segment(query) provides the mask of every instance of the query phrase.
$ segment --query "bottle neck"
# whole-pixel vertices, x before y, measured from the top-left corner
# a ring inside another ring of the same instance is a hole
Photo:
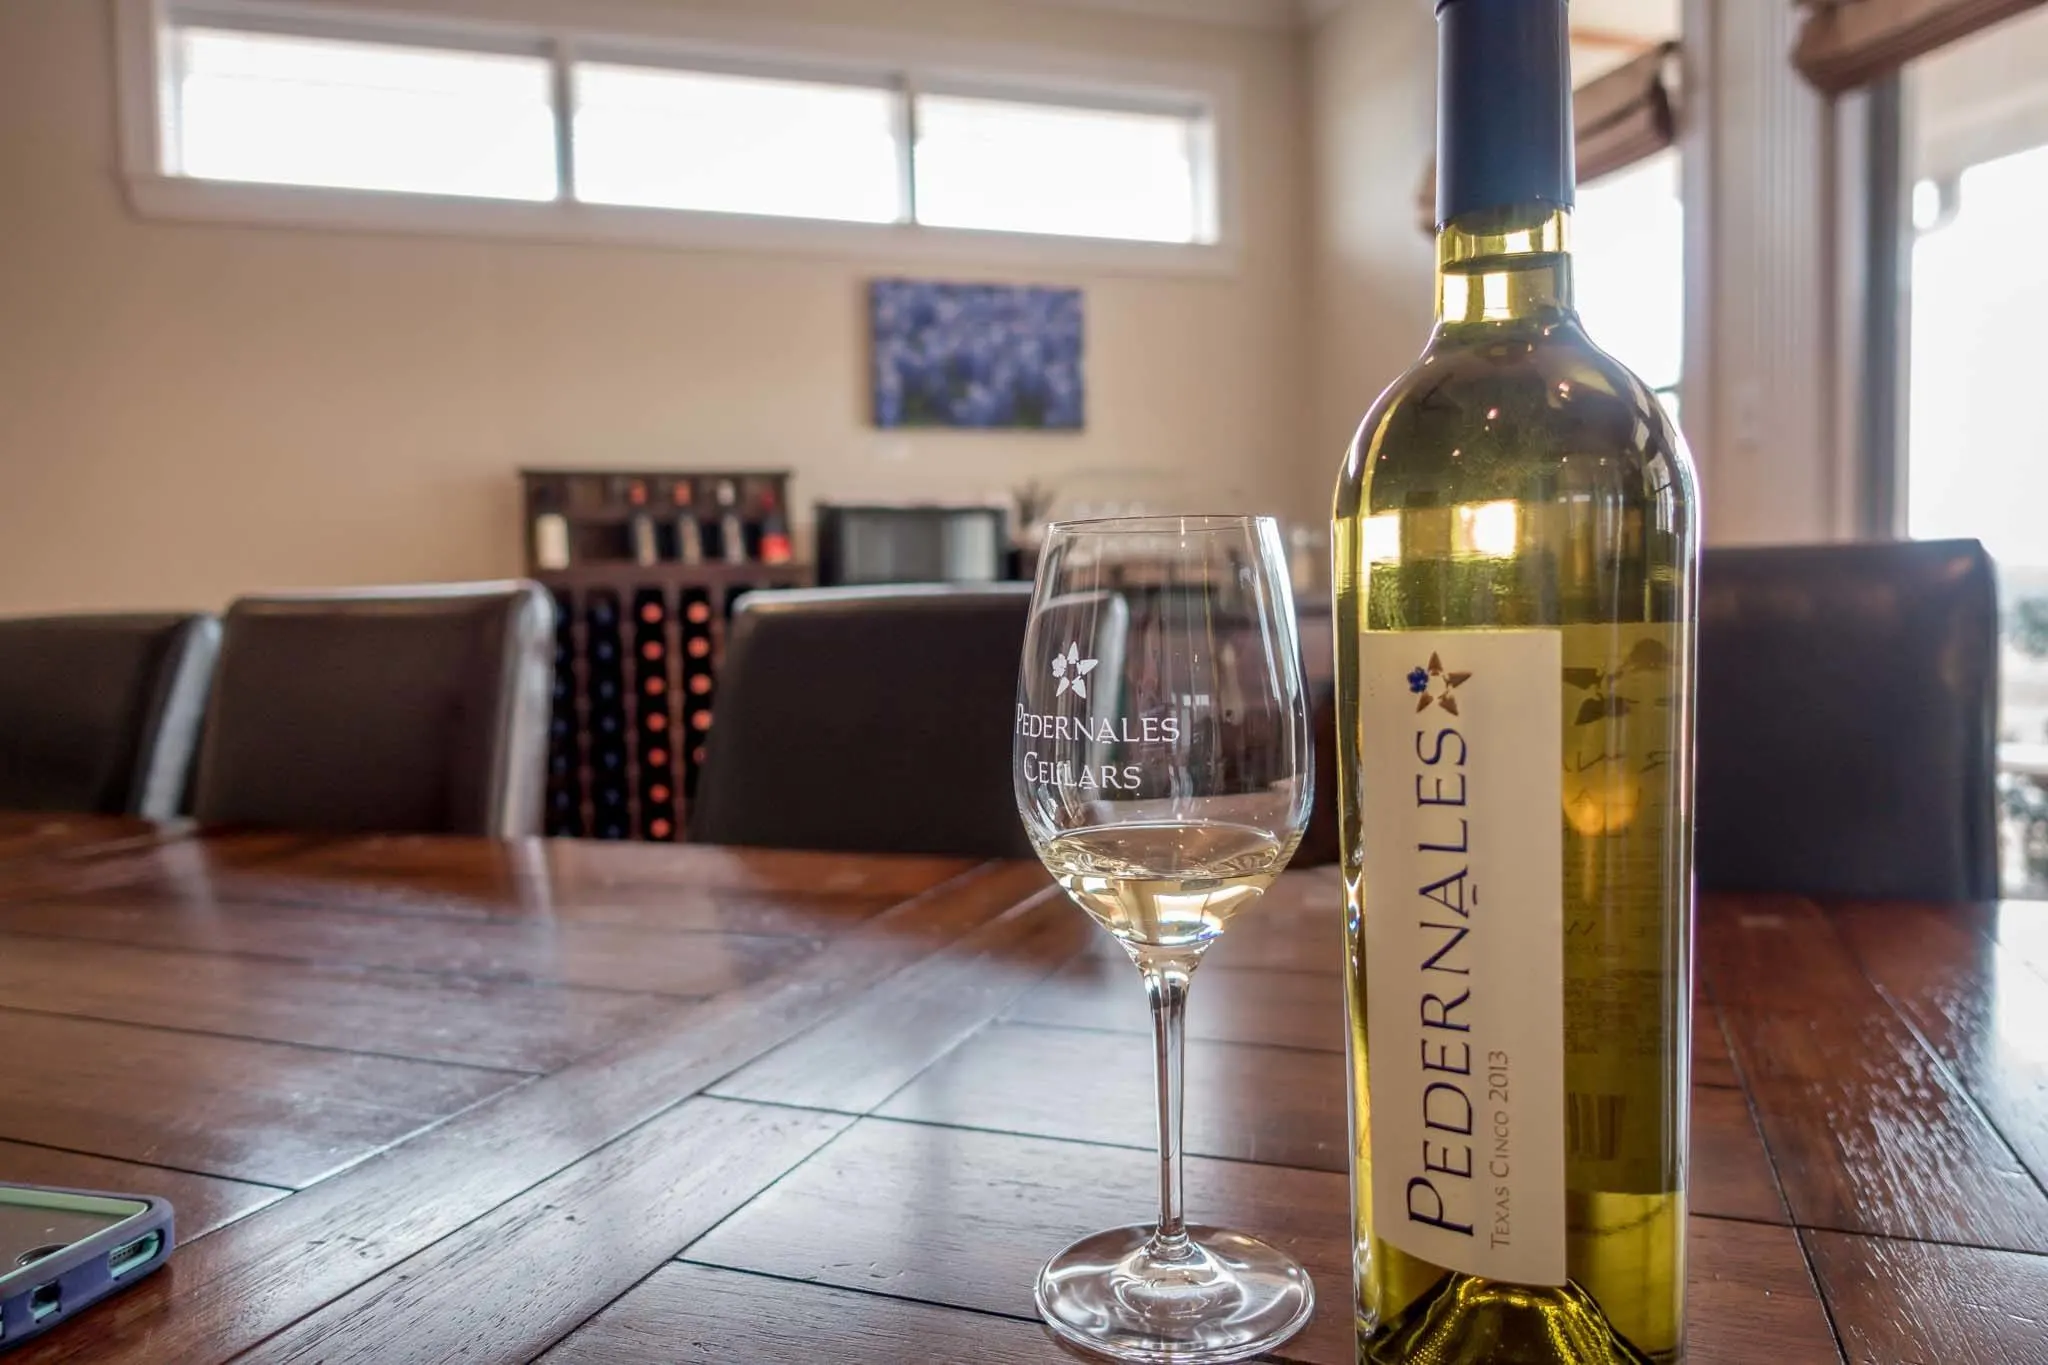
[[[1574,316],[1569,210],[1547,203],[1473,212],[1455,218],[1439,229],[1437,244],[1437,298],[1439,326],[1563,321]]]

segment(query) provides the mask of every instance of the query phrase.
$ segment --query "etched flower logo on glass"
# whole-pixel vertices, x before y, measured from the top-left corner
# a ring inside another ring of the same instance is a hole
[[[1064,696],[1070,691],[1082,698],[1088,697],[1086,676],[1098,666],[1098,660],[1081,658],[1077,642],[1070,642],[1066,652],[1054,654],[1051,663],[1052,674],[1059,680],[1055,697]]]

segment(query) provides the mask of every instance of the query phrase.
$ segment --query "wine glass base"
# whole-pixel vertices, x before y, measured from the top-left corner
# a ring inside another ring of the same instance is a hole
[[[1293,1259],[1265,1243],[1241,1233],[1207,1227],[1188,1227],[1186,1243],[1178,1249],[1154,1245],[1155,1228],[1135,1225],[1094,1234],[1063,1249],[1040,1271],[1034,1295],[1039,1315],[1062,1341],[1113,1360],[1197,1365],[1244,1360],[1281,1344],[1304,1326],[1313,1309],[1313,1288],[1308,1274]]]

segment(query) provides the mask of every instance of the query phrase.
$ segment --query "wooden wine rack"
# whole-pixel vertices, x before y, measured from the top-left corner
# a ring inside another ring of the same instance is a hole
[[[807,586],[812,576],[808,565],[591,565],[537,576],[554,596],[557,615],[554,697],[544,829],[550,836],[674,841],[684,834],[715,706],[717,683],[732,611],[740,598],[753,591]]]
[[[711,723],[728,624],[736,602],[749,591],[809,585],[814,576],[808,565],[760,562],[773,542],[787,555],[788,474],[778,471],[634,470],[522,470],[528,570],[556,599],[557,631],[544,829],[552,836],[671,841],[683,837]],[[727,562],[717,519],[729,513],[745,529],[744,562]],[[677,517],[696,517],[709,543],[690,550],[719,557],[686,560]],[[549,542],[569,563],[546,562],[542,545]],[[654,534],[636,538],[635,522],[651,523]],[[540,529],[547,518],[555,522],[549,537]]]

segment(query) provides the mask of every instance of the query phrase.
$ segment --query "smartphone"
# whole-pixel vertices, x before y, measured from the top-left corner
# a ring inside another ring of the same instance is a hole
[[[167,1200],[151,1196],[88,1191],[0,1182],[0,1351],[40,1334],[161,1265],[173,1247],[174,1210]]]

